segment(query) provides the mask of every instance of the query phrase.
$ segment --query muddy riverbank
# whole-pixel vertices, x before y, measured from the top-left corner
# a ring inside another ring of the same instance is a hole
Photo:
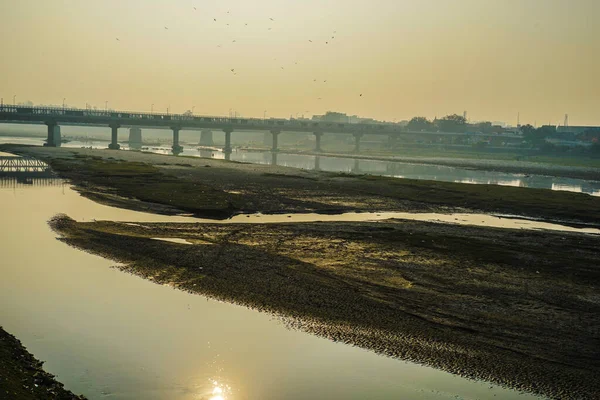
[[[62,176],[71,180],[82,194],[96,201],[125,208],[171,214],[183,212],[210,218],[227,218],[235,214],[256,212],[271,213],[329,213],[377,211],[441,212],[478,212],[512,214],[575,223],[600,223],[600,198],[583,194],[539,189],[400,179],[375,176],[300,170],[292,168],[241,163],[191,157],[176,157],[145,153],[102,150],[25,147],[4,145],[3,150],[37,157],[47,162]]]
[[[388,355],[432,366],[464,376],[488,381],[557,399],[593,399],[600,391],[600,351],[600,302],[596,293],[600,272],[599,237],[591,235],[521,231],[444,225],[405,221],[250,225],[232,224],[133,224],[106,222],[79,223],[62,216],[51,223],[69,245],[124,263],[121,269],[159,283],[280,315],[292,327]]]
[[[56,381],[53,375],[44,371],[42,367],[43,363],[35,359],[23,346],[20,341],[0,327],[0,398],[4,399],[25,400],[85,400],[85,397],[76,395],[64,388],[62,383]]]

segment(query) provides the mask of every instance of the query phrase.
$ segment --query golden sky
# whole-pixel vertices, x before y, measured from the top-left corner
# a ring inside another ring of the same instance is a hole
[[[153,103],[155,111],[183,112],[195,106],[196,114],[228,115],[230,108],[245,116],[287,117],[299,114],[318,114],[331,110],[388,120],[403,120],[419,114],[431,118],[467,110],[469,119],[515,122],[519,111],[522,123],[560,123],[568,112],[571,125],[600,124],[600,0],[189,0],[0,0],[0,96],[6,102],[30,100],[37,104],[66,104],[83,108],[87,102],[103,109],[107,100],[110,108],[149,111]]]

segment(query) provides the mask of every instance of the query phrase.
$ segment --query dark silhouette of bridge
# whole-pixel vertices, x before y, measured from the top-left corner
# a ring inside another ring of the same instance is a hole
[[[355,143],[354,152],[359,152],[361,138],[365,135],[386,135],[393,141],[403,135],[463,136],[467,134],[461,133],[419,132],[406,132],[399,124],[385,123],[342,123],[288,119],[231,118],[182,114],[144,113],[140,112],[47,107],[29,107],[9,105],[0,105],[0,122],[17,123],[46,124],[48,128],[46,146],[61,146],[60,125],[107,126],[111,128],[111,141],[108,147],[112,149],[120,149],[117,139],[118,129],[122,127],[135,128],[135,140],[141,140],[140,128],[171,129],[173,134],[173,154],[180,154],[183,149],[179,143],[179,134],[181,130],[202,130],[202,135],[209,134],[212,142],[212,129],[221,130],[225,135],[224,153],[228,159],[232,151],[231,135],[235,130],[271,132],[272,138],[272,152],[278,152],[278,135],[282,132],[293,132],[312,133],[315,137],[315,151],[321,152],[321,138],[326,133],[339,133],[353,135]],[[478,134],[468,134],[470,137]]]

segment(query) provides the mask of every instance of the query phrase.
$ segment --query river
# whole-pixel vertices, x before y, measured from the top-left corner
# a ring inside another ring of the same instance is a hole
[[[443,166],[361,159],[360,160],[341,157],[319,156],[279,153],[273,158],[272,152],[252,152],[239,150],[231,153],[231,160],[236,161],[261,164],[270,164],[274,162],[278,165],[312,170],[317,169],[325,171],[368,174],[415,179],[478,184],[487,184],[526,187],[587,193],[596,196],[600,196],[600,181],[596,181],[539,175],[530,175]],[[225,155],[219,150],[198,150],[196,146],[185,145],[182,155],[222,159]],[[0,136],[0,143],[11,143],[41,145],[45,142],[43,138],[29,137]],[[105,149],[109,142],[93,141],[80,141],[75,140],[63,144],[63,147],[79,148],[86,147]],[[162,154],[171,154],[170,146],[162,146],[150,146],[146,150]],[[127,150],[127,145],[122,145],[122,149]]]
[[[64,213],[78,220],[104,219],[136,222],[145,221],[186,221],[185,217],[160,216],[107,207],[83,198],[60,180],[44,180],[32,185],[23,185],[10,181],[0,185],[0,240],[2,250],[0,254],[0,323],[9,332],[17,336],[37,358],[46,361],[45,367],[71,390],[93,399],[180,399],[185,400],[310,399],[525,399],[533,397],[485,383],[472,381],[430,368],[377,355],[365,350],[288,329],[278,318],[241,307],[182,292],[167,286],[161,286],[111,268],[114,262],[72,248],[59,241],[47,225],[47,220],[58,213]]]

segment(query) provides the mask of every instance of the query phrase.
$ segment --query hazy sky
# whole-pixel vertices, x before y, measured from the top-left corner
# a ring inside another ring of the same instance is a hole
[[[559,123],[569,112],[571,125],[600,123],[600,0],[183,0],[0,0],[0,96],[6,102],[31,100],[35,103],[61,104],[65,96],[67,104],[84,108],[87,102],[103,108],[106,100],[111,108],[149,111],[153,102],[155,111],[183,112],[194,107],[197,114],[227,115],[230,108],[245,116],[287,116],[305,113],[316,114],[331,110],[389,120],[421,115],[431,117],[466,111],[472,120],[498,120],[515,124],[518,111],[522,122]]]

